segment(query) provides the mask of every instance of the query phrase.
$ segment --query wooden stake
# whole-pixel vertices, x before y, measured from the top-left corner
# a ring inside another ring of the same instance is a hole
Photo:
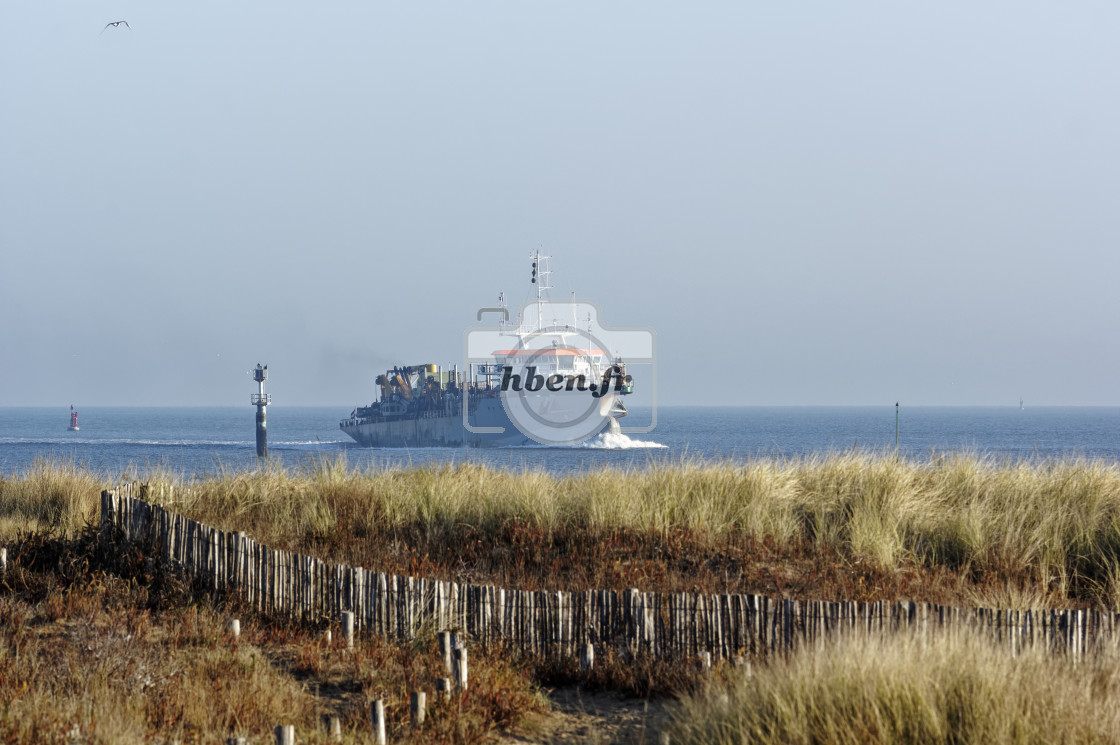
[[[375,743],[378,745],[386,745],[386,727],[384,705],[384,700],[378,700],[371,703],[371,720],[374,730]]]
[[[581,672],[586,674],[593,668],[595,656],[594,645],[590,642],[586,642],[583,646],[583,650],[580,657],[580,666]]]
[[[346,641],[347,649],[353,649],[354,643],[354,613],[351,611],[344,611],[341,615],[343,637]]]
[[[451,635],[449,631],[440,631],[438,635],[439,652],[443,659],[445,668],[447,675],[452,675],[452,654]]]
[[[414,691],[411,695],[410,706],[411,718],[413,727],[420,728],[424,722],[426,711],[426,693],[422,691]]]
[[[466,647],[460,647],[455,650],[455,658],[456,662],[455,669],[455,680],[456,688],[461,692],[465,692],[468,688],[468,655]]]

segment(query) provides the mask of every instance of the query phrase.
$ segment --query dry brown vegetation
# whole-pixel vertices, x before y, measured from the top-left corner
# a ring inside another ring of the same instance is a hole
[[[350,651],[340,642],[337,628],[330,644],[321,630],[256,618],[233,602],[211,603],[182,578],[163,573],[138,554],[107,555],[97,544],[95,530],[84,530],[71,539],[36,533],[20,536],[9,543],[9,566],[0,600],[0,741],[14,743],[224,742],[227,737],[248,737],[253,742],[270,742],[275,725],[295,724],[299,742],[326,742],[329,716],[339,717],[345,742],[372,742],[369,703],[384,699],[393,737],[407,733],[413,742],[480,742],[544,706],[530,664],[503,659],[499,650],[476,650],[468,691],[445,703],[434,700],[434,679],[445,676],[433,634],[398,645],[368,637]],[[409,732],[409,695],[423,689],[431,698],[423,731]],[[241,630],[236,642],[225,627],[230,618],[239,618]]]
[[[295,472],[274,467],[189,480],[161,473],[142,474],[149,498],[211,525],[248,532],[262,543],[383,571],[527,588],[628,588],[756,593],[828,600],[900,599],[1011,608],[1090,606],[1115,609],[1120,598],[1120,468],[1107,462],[995,463],[965,454],[918,464],[874,454],[852,453],[817,459],[660,467],[630,473],[606,470],[565,477],[493,470],[472,465],[356,472],[341,461],[322,461]],[[482,742],[548,708],[541,691],[565,683],[635,695],[689,695],[673,730],[677,739],[709,738],[698,722],[718,721],[690,666],[604,651],[589,679],[569,660],[524,659],[500,648],[474,652],[469,693],[448,705],[434,703],[434,679],[442,676],[433,629],[409,644],[365,638],[354,653],[323,641],[323,628],[305,628],[256,617],[230,600],[212,600],[134,551],[106,556],[93,539],[99,493],[106,479],[65,464],[38,462],[27,471],[0,478],[0,536],[8,548],[9,570],[0,591],[0,742],[212,742],[239,735],[270,743],[274,725],[296,723],[299,742],[326,741],[323,716],[339,716],[348,742],[370,742],[368,711],[374,697],[387,700],[394,735],[420,742]],[[753,683],[715,695],[760,710],[767,699],[776,718],[749,726],[777,732],[787,709],[824,706],[811,686],[762,688]],[[983,689],[977,679],[943,676],[913,685],[934,692],[927,709]],[[1078,720],[1078,706],[1116,706],[1115,684],[1098,675],[1098,684],[1054,722]],[[431,708],[423,732],[408,732],[408,694],[427,689]],[[884,701],[869,697],[837,700],[844,711],[885,711]],[[931,726],[949,742],[971,739],[934,716]],[[811,742],[855,741],[852,726],[837,723],[835,732]],[[241,620],[241,640],[232,644],[224,623],[233,616]],[[1114,741],[1110,728],[1068,741]],[[1079,677],[1077,671],[1032,668],[1032,675]],[[794,656],[811,669],[826,659],[808,651]],[[884,741],[919,741],[886,725]],[[987,666],[983,655],[970,647],[960,657]],[[837,681],[854,674],[835,661]],[[969,709],[1000,711],[990,700]],[[1022,700],[999,703],[1012,711]]]

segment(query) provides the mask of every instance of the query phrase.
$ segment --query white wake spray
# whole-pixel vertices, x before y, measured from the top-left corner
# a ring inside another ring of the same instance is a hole
[[[584,442],[580,446],[584,448],[603,449],[643,449],[666,448],[667,446],[656,442],[635,440],[622,433],[613,433],[608,431],[601,433],[597,436]]]

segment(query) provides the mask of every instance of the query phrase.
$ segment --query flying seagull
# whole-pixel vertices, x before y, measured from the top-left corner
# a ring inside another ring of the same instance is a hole
[[[102,30],[102,34],[105,29],[111,27],[118,27],[123,24],[127,28],[131,28],[127,21],[122,20],[120,21],[107,23],[105,27]]]

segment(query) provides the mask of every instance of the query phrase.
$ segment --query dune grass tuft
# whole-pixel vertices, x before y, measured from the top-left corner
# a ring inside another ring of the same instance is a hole
[[[1120,657],[1115,650],[1076,663],[1038,648],[1016,656],[973,635],[943,636],[927,640],[901,635],[889,639],[849,636],[820,650],[807,649],[754,667],[752,674],[732,669],[728,678],[695,695],[684,697],[669,726],[670,741],[678,744],[783,743],[827,745],[831,743],[904,744],[987,742],[1036,744],[1115,742],[1120,738]]]
[[[96,520],[100,502],[99,497],[105,480],[103,476],[73,462],[36,457],[27,468],[5,477],[0,476],[0,535],[11,535],[20,530],[50,529],[72,535],[88,522]]]

